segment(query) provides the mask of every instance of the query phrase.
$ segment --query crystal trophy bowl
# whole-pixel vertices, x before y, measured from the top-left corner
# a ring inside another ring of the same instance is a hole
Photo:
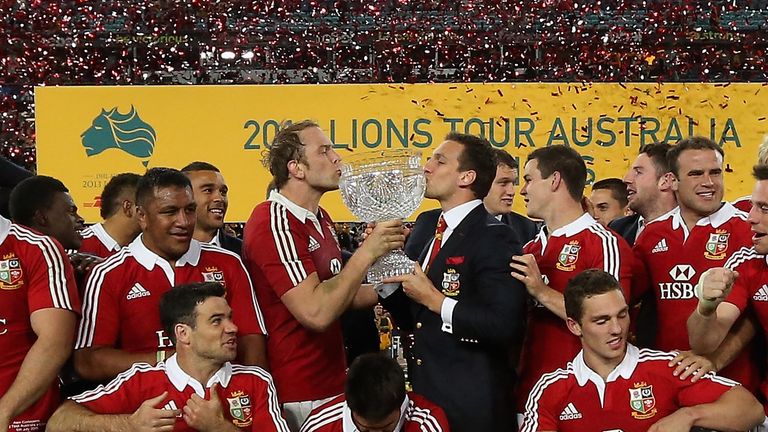
[[[342,165],[340,182],[339,186],[344,203],[351,212],[364,222],[373,222],[394,219],[405,219],[418,209],[423,199],[425,191],[425,182],[420,153],[409,149],[386,149],[356,154],[345,158]],[[394,250],[378,259],[370,268],[367,275],[368,282],[376,284],[389,277],[412,273],[415,264],[407,257],[403,250]]]

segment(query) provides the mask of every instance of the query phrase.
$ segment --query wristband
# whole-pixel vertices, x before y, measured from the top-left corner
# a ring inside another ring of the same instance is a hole
[[[163,350],[161,350],[156,352],[156,362],[159,363],[165,360],[166,358],[166,352]]]

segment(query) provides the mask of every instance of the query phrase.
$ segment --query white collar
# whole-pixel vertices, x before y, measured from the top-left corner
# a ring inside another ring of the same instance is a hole
[[[696,222],[696,226],[711,226],[716,229],[727,222],[736,215],[743,215],[744,213],[736,208],[729,202],[724,202],[722,206],[716,211],[708,216],[701,218]],[[682,226],[687,230],[687,227],[682,217],[679,206],[678,206],[669,213],[672,218],[672,226],[674,230]]]
[[[582,349],[572,362],[573,373],[579,385],[583,387],[589,382],[593,382],[597,389],[602,406],[604,398],[605,387],[606,383],[615,381],[620,377],[628,380],[632,375],[637,365],[639,358],[639,349],[630,343],[627,343],[627,350],[623,359],[619,365],[610,373],[605,381],[585,363]]]
[[[209,379],[204,388],[202,384],[182,370],[177,361],[177,354],[174,353],[172,356],[165,360],[165,372],[171,382],[178,391],[183,391],[187,386],[191,386],[197,395],[206,399],[205,388],[209,388],[216,383],[220,384],[223,389],[227,387],[232,376],[232,366],[229,362],[225,362],[219,370]]]
[[[108,234],[104,228],[102,223],[97,223],[93,225],[92,224],[91,229],[94,234],[108,250],[113,251],[119,251],[121,247],[115,239]]]
[[[159,265],[165,272],[172,285],[174,285],[174,272],[167,260],[159,256],[147,248],[143,241],[143,233],[127,246],[135,260],[149,271],[153,270],[155,265]],[[187,265],[197,266],[201,255],[201,248],[200,243],[192,238],[189,249],[175,262],[175,267],[181,267]]]
[[[216,234],[214,235],[212,239],[208,242],[206,243],[213,245],[220,247],[221,247],[220,233],[221,232],[217,230]]]
[[[482,200],[477,199],[472,200],[457,206],[446,212],[441,213],[444,219],[445,219],[448,230],[454,230],[472,210],[474,210],[477,206],[482,204]]]
[[[311,220],[318,232],[322,233],[322,229],[317,215],[295,203],[280,193],[276,189],[270,192],[268,200],[282,205],[303,224],[307,219]]]
[[[2,244],[9,233],[12,222],[1,215],[0,216],[0,244]]]
[[[343,432],[359,432],[357,428],[353,423],[350,409],[345,400],[344,404],[343,415]],[[406,395],[404,400],[400,408],[400,417],[397,425],[393,432],[400,432],[407,418],[407,413],[410,402],[409,397]]]
[[[592,216],[585,212],[580,217],[573,221],[553,231],[549,236],[564,236],[569,237],[573,236],[586,229],[590,226],[598,223]]]
[[[503,214],[497,214],[499,215],[495,215],[494,218],[496,218],[497,221],[501,221],[503,216]]]

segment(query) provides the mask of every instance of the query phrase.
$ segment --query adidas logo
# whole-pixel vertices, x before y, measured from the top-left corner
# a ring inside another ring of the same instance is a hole
[[[318,241],[316,240],[311,236],[309,238],[309,244],[308,248],[310,253],[320,248],[320,245]]]
[[[768,285],[764,284],[753,296],[753,300],[757,301],[768,302]]]
[[[562,412],[559,417],[560,421],[570,420],[581,419],[582,415],[576,408],[573,403],[569,403]]]
[[[142,297],[146,297],[152,294],[144,288],[140,283],[136,283],[130,290],[127,296],[126,295],[127,300],[130,300]]]
[[[163,406],[163,409],[166,410],[178,410],[177,406],[173,400],[170,400],[168,403]],[[182,415],[180,412],[177,416],[177,417],[181,417]]]
[[[651,253],[655,253],[664,252],[668,251],[668,247],[667,244],[666,239],[663,238],[655,245],[651,252]]]

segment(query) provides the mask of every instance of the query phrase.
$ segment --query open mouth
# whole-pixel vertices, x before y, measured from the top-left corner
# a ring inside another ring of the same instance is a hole
[[[222,217],[224,217],[225,212],[224,209],[220,208],[211,208],[213,209],[209,209],[209,212],[215,215]]]
[[[697,193],[697,195],[704,199],[709,200],[713,199],[715,194],[714,191],[709,191],[707,192],[701,192]]]
[[[614,350],[619,349],[621,348],[622,344],[623,338],[619,337],[620,338],[615,338],[608,341],[607,343],[610,348]]]

